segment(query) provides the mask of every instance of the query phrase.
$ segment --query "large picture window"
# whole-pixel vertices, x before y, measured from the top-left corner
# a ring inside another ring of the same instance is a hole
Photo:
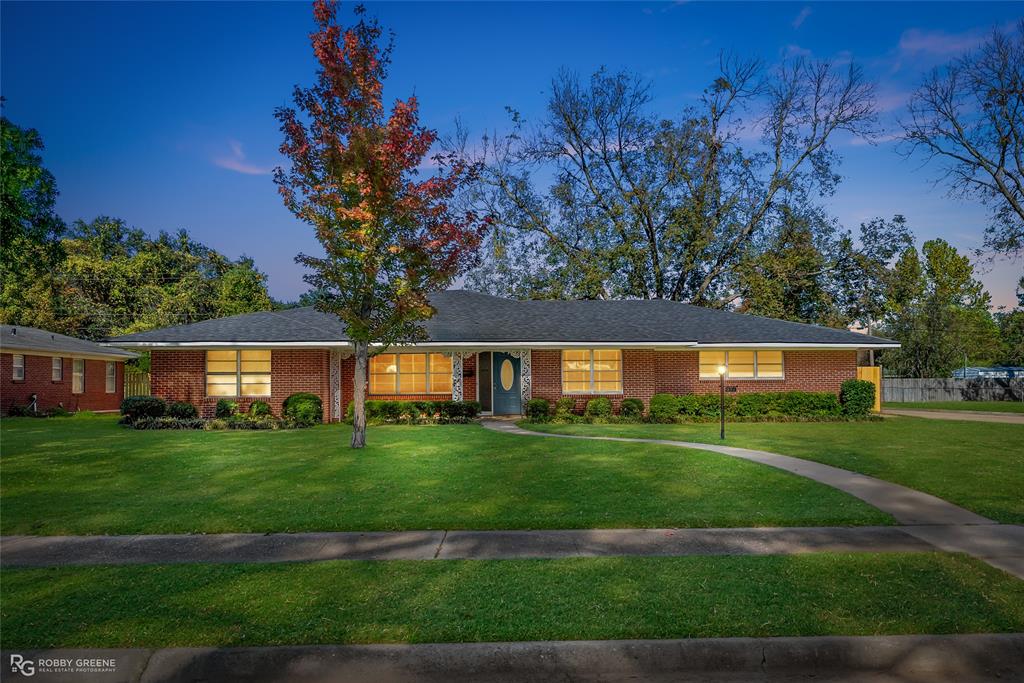
[[[592,350],[563,350],[562,355],[562,393],[622,393],[622,366],[621,349],[594,349]]]
[[[211,396],[234,397],[271,396],[271,350],[218,350],[206,352],[206,395]]]
[[[727,369],[727,377],[731,379],[780,379],[784,378],[783,361],[783,352],[776,350],[766,351],[737,350],[721,351],[699,351],[699,372],[702,379],[718,378],[718,367],[724,365]]]
[[[376,395],[403,394],[450,394],[452,390],[452,362],[450,357],[439,353],[404,353],[400,354],[386,353],[374,356],[370,360],[370,382],[369,393]]]

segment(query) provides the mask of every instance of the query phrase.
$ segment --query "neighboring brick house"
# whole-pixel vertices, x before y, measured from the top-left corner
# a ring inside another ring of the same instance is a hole
[[[137,354],[88,341],[31,327],[4,325],[0,330],[0,374],[2,378],[0,396],[0,412],[6,414],[13,405],[30,406],[35,398],[36,411],[43,412],[58,407],[68,410],[115,411],[119,409],[124,390],[124,360],[135,358]]]
[[[622,398],[637,397],[647,403],[654,393],[702,393],[719,391],[718,367],[724,367],[730,392],[801,390],[838,392],[842,381],[856,377],[857,350],[898,347],[894,341],[853,332],[698,307],[670,301],[517,301],[454,289],[431,296],[436,315],[424,323],[428,341],[387,349],[371,358],[368,392],[371,399],[479,399],[486,414],[519,414],[528,398],[573,396],[579,409],[593,396],[609,396],[617,408]],[[151,351],[151,379],[153,395],[195,403],[203,416],[211,416],[218,399],[228,397],[245,405],[257,399],[267,401],[276,413],[289,394],[306,390],[324,398],[324,421],[341,420],[353,395],[353,348],[338,318],[308,307],[241,315],[113,338],[108,343]]]

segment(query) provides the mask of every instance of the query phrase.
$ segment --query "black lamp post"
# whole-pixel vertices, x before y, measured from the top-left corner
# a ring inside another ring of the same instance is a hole
[[[725,377],[727,370],[726,366],[720,365],[717,369],[720,379],[720,439],[725,440],[725,400],[724,396],[725,392]]]

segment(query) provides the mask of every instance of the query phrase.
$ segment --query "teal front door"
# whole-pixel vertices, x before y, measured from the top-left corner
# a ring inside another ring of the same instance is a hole
[[[492,358],[493,415],[517,415],[522,413],[520,374],[520,359],[505,353],[495,352],[491,354]]]

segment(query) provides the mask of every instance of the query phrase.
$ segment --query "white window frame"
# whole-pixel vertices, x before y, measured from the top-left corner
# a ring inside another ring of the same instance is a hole
[[[51,357],[51,382],[63,382],[63,357]]]
[[[86,364],[85,359],[79,358],[72,358],[72,394],[85,394],[85,384]],[[78,370],[80,363],[81,371]]]
[[[12,354],[12,381],[25,381],[25,354]]]
[[[452,394],[452,386],[446,391],[431,391],[431,375],[443,373],[432,373],[431,368],[431,360],[433,355],[446,356],[442,352],[427,352],[391,352],[374,355],[368,363],[367,381],[368,387],[368,395],[379,396],[418,396],[422,395],[443,396]],[[425,373],[405,373],[418,375],[425,374],[426,382],[424,392],[401,392],[401,355],[425,355]],[[372,375],[385,376],[395,376],[395,392],[375,392],[369,391],[369,387],[372,386]],[[395,355],[395,373],[373,373],[372,368],[373,360],[383,355]],[[449,356],[449,361],[452,368],[454,367],[454,360]],[[452,383],[450,367],[448,374],[450,384]]]
[[[111,394],[116,392],[116,383],[117,375],[116,362],[107,360],[105,368],[105,393]]]
[[[569,349],[573,351],[587,351],[589,354],[589,382],[590,390],[578,391],[565,392],[565,385],[564,377],[565,367],[565,356],[566,348],[560,351],[560,391],[562,396],[583,395],[597,395],[616,396],[623,395],[624,391],[624,354],[622,349]],[[620,389],[617,391],[596,391],[593,389],[594,385],[594,354],[595,350],[610,351],[619,351],[619,379]]]
[[[725,355],[726,378],[732,381],[782,381],[785,379],[786,367],[786,355],[784,350],[780,349],[732,349],[732,351],[752,352],[754,361],[754,377],[733,377],[728,373],[729,361],[729,350],[717,349],[705,349],[701,352],[723,352]],[[758,354],[762,352],[770,352],[772,351],[778,351],[781,355],[782,374],[780,376],[764,377],[758,376]],[[706,375],[700,374],[700,358],[698,353],[698,372],[700,381],[719,381],[717,373],[713,375]]]

